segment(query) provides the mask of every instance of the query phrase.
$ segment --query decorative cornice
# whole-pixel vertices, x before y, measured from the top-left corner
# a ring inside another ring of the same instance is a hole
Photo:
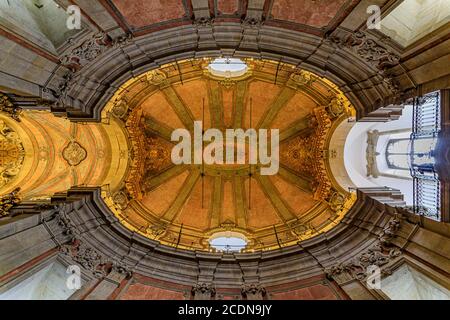
[[[99,32],[91,35],[88,39],[84,40],[81,44],[72,49],[68,54],[64,55],[61,59],[61,63],[69,68],[73,70],[78,70],[91,61],[95,60],[96,58],[106,50],[106,48],[111,47],[113,43],[111,38],[107,34],[103,32]],[[68,42],[73,45],[73,40]]]
[[[85,269],[91,272],[95,277],[100,278],[104,277],[112,270],[125,275],[130,278],[132,274],[132,270],[125,262],[116,259],[112,261],[112,260],[106,258],[95,249],[82,239],[82,235],[78,228],[68,216],[67,212],[67,206],[65,203],[57,206],[55,215],[57,223],[62,229],[63,235],[69,236],[69,242],[60,246],[60,252],[69,257],[76,263],[80,264]]]
[[[331,279],[339,276],[345,274],[357,280],[364,281],[369,276],[368,272],[368,268],[372,266],[383,267],[389,264],[393,260],[401,256],[402,252],[400,248],[393,246],[392,242],[395,237],[397,232],[400,228],[400,224],[403,219],[403,214],[399,211],[395,211],[394,218],[390,220],[379,236],[376,244],[355,258],[348,262],[340,263],[325,270],[327,277]],[[392,272],[390,268],[386,267],[381,270],[381,275],[390,275]]]

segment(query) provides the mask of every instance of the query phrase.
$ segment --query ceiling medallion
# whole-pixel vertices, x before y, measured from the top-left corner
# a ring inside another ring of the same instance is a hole
[[[68,144],[63,150],[62,155],[63,157],[67,162],[70,166],[78,166],[81,162],[87,158],[87,153],[86,149],[82,147],[79,143],[75,141],[72,141],[68,143]]]

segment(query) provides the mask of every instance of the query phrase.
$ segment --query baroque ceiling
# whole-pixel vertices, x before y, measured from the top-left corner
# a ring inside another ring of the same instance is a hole
[[[208,241],[214,233],[228,231],[242,235],[249,241],[246,250],[266,250],[292,244],[324,232],[338,224],[354,201],[353,197],[334,183],[328,168],[327,144],[336,125],[355,113],[345,97],[332,83],[311,73],[297,69],[290,65],[261,60],[245,59],[248,70],[237,78],[222,78],[210,73],[208,66],[211,60],[206,58],[178,62],[166,65],[130,80],[119,89],[103,111],[103,119],[113,118],[121,120],[130,140],[131,163],[117,190],[104,190],[105,200],[122,223],[132,230],[168,245],[197,250],[210,250]],[[184,128],[192,132],[194,121],[203,121],[204,129],[217,128],[223,132],[227,129],[280,129],[280,168],[277,175],[261,176],[258,165],[174,165],[171,160],[171,152],[176,143],[171,141],[171,134],[175,129]]]

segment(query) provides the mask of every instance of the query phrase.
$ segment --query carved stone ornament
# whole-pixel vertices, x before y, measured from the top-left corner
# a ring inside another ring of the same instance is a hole
[[[0,120],[0,188],[8,184],[14,177],[18,175],[22,167],[25,155],[25,151],[20,139],[17,133],[10,128],[5,122]]]
[[[63,149],[62,155],[69,165],[74,166],[75,166],[79,165],[82,161],[86,159],[87,155],[87,152],[78,142],[72,141]]]
[[[378,70],[388,88],[396,95],[400,95],[399,86],[392,76],[388,75],[387,71],[389,68],[399,64],[400,58],[397,54],[391,52],[383,46],[377,43],[374,39],[370,39],[365,33],[359,31],[349,35],[349,36],[341,38],[333,35],[328,35],[325,40],[327,42],[333,46],[341,49],[346,48],[353,51],[362,59]]]
[[[203,283],[198,284],[194,285],[191,291],[194,296],[197,295],[209,295],[213,296],[216,294],[216,290],[214,286],[211,284]]]
[[[112,44],[111,38],[104,32],[101,32],[94,34],[90,37],[82,42],[81,45],[75,47],[67,54],[61,58],[61,63],[66,66],[75,70],[77,70],[96,58],[102,53],[106,50],[106,48],[111,46]]]
[[[367,167],[366,165],[367,171],[367,175],[368,177],[373,176],[371,177],[377,178],[379,177],[379,173],[376,158],[381,154],[376,151],[379,137],[379,131],[375,130],[373,131],[368,131],[367,134],[367,146],[366,153]]]
[[[6,113],[13,119],[19,122],[21,121],[19,117],[23,110],[19,107],[15,106],[14,104],[8,96],[4,94],[0,93],[0,111]]]
[[[103,277],[108,274],[107,269],[107,263],[101,255],[94,249],[83,242],[77,239],[76,238],[73,242],[62,246],[60,250],[62,253],[70,257],[74,262],[79,264],[85,269],[92,272],[96,277]]]
[[[324,271],[329,278],[334,278],[344,274],[361,281],[365,280],[368,276],[368,268],[372,266],[383,267],[402,254],[400,249],[392,245],[392,241],[400,226],[400,222],[402,218],[402,214],[400,213],[395,215],[393,219],[388,224],[379,237],[379,241],[376,245],[349,262],[338,264]],[[389,275],[393,272],[388,268],[384,268],[381,272],[382,275]]]
[[[104,277],[113,269],[130,277],[132,273],[131,269],[121,260],[110,261],[106,259],[95,249],[80,239],[81,233],[77,228],[70,218],[67,213],[67,204],[64,203],[56,206],[55,212],[56,222],[61,229],[63,234],[69,236],[69,242],[60,247],[60,251],[82,267],[88,271],[92,272],[94,276],[99,278]]]
[[[151,84],[159,86],[163,85],[167,83],[167,76],[163,71],[159,70],[155,70],[148,73],[147,74],[147,81]]]
[[[201,17],[194,20],[193,25],[197,27],[201,27],[212,26],[215,20],[214,18],[203,16],[205,17]]]
[[[400,57],[379,44],[375,40],[368,37],[365,33],[359,31],[349,35],[346,37],[340,38],[332,35],[327,37],[326,41],[336,47],[341,48],[347,48],[351,49],[361,58],[375,67],[379,70],[383,70],[396,65],[399,63]]]
[[[4,195],[0,197],[0,218],[8,215],[11,208],[17,205],[21,202],[21,198],[18,195],[19,191],[20,193],[20,188],[16,188],[8,194]]]
[[[372,266],[382,267],[401,255],[401,250],[397,248],[388,248],[380,244],[377,245],[350,262],[336,265],[326,270],[327,277],[332,278],[341,274],[345,273],[358,280],[363,281],[368,277],[368,268]],[[386,268],[381,271],[381,274],[386,275],[391,274],[391,269]]]
[[[264,26],[264,20],[253,17],[246,17],[241,20],[241,24],[245,27],[257,28],[262,26],[263,24]]]
[[[260,285],[258,284],[244,284],[241,288],[241,292],[244,297],[251,295],[256,296],[264,297],[266,294],[266,289]]]

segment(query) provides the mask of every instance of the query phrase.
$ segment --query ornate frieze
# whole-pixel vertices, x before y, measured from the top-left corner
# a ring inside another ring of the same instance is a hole
[[[90,36],[89,38],[85,40],[79,45],[74,48],[67,54],[61,58],[61,63],[66,66],[73,70],[77,70],[81,68],[89,62],[94,60],[101,54],[109,47],[111,47],[113,43],[111,39],[107,34],[103,32],[99,32]],[[73,39],[72,42],[73,45]]]
[[[0,111],[6,113],[13,119],[19,122],[20,122],[20,117],[19,117],[22,112],[22,108],[19,107],[14,105],[14,104],[8,96],[2,93],[0,93]]]
[[[100,278],[105,276],[108,274],[107,265],[107,261],[94,249],[88,245],[78,239],[74,239],[71,243],[63,245],[60,250],[64,254],[68,256],[76,263],[77,263],[85,269],[92,272],[95,276]]]
[[[388,88],[396,95],[400,95],[399,86],[394,78],[388,74],[387,70],[392,67],[399,64],[400,60],[400,56],[390,51],[373,39],[369,38],[365,33],[359,31],[344,37],[338,37],[333,35],[326,37],[325,41],[335,47],[342,49],[346,48],[351,50],[367,63],[371,65],[378,70]]]
[[[254,17],[249,17],[247,16],[241,20],[241,25],[245,27],[255,28],[259,28],[264,25],[264,21],[265,20]]]

